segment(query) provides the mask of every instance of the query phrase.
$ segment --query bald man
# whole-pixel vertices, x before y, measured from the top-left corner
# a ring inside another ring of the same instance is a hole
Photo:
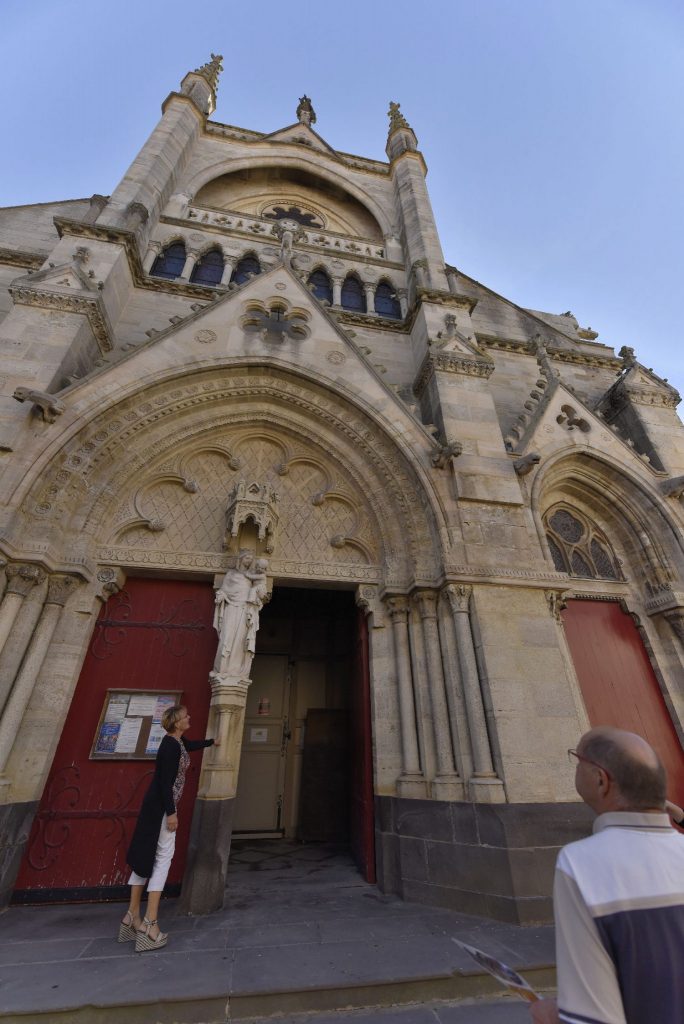
[[[608,727],[591,729],[568,754],[576,765],[575,786],[580,797],[597,815],[591,837],[565,846],[558,856],[554,885],[558,998],[531,1004],[530,1013],[535,1024],[671,1024],[684,1021],[684,836],[672,828],[666,810],[666,775],[661,761],[647,742],[635,734]]]

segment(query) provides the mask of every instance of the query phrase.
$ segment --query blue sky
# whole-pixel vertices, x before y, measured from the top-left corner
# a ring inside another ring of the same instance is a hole
[[[388,100],[399,100],[429,165],[428,183],[446,260],[521,305],[554,312],[570,310],[606,344],[634,346],[638,358],[684,392],[684,358],[681,331],[684,219],[684,5],[676,0],[349,0],[344,4],[207,1],[202,5],[176,0],[90,0],[4,0],[0,69],[7,146],[1,164],[0,205],[13,205],[111,192],[160,115],[160,104],[185,74],[217,51],[225,56],[215,120],[269,132],[292,122],[299,95],[311,95],[318,117],[316,129],[335,148],[384,160]]]

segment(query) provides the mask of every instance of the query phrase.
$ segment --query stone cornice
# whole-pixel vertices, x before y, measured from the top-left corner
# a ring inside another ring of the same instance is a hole
[[[42,255],[4,248],[0,248],[0,264],[19,267],[25,269],[39,269],[45,261],[46,257]]]
[[[367,314],[352,313],[330,306],[327,311],[338,323],[346,325],[355,326],[394,333],[409,333],[409,328],[406,321],[400,321]]]
[[[473,376],[488,379],[495,367],[493,362],[483,359],[478,359],[465,353],[458,352],[430,351],[426,355],[415,379],[413,387],[415,395],[420,396],[430,380],[436,372],[442,372],[460,375]]]
[[[623,368],[622,360],[614,356],[551,348],[547,348],[547,352],[550,358],[557,361],[591,366],[615,371]],[[478,343],[490,349],[513,352],[534,357],[529,341],[496,337],[477,331],[476,336]]]
[[[111,326],[101,296],[70,295],[27,285],[9,287],[9,291],[15,304],[62,311],[87,317],[101,353],[110,352],[113,347]]]

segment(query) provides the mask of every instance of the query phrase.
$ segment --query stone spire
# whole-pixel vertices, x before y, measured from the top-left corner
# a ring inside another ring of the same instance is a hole
[[[400,103],[390,102],[388,113],[390,121],[386,151],[391,161],[406,151],[417,151],[417,139],[415,134],[400,110]]]
[[[316,115],[311,100],[308,96],[305,95],[299,98],[299,102],[296,111],[296,116],[299,122],[308,126],[310,126],[316,122]]]
[[[193,73],[200,75],[207,81],[215,93],[218,91],[218,82],[219,76],[223,69],[222,61],[223,55],[216,55],[212,53],[211,60],[195,70]]]
[[[181,92],[192,100],[200,111],[207,116],[212,114],[216,106],[216,96],[219,75],[222,70],[222,56],[211,54],[211,60],[197,69],[186,74],[181,83]]]

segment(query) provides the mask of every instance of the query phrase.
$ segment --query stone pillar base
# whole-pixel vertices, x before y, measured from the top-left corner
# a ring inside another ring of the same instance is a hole
[[[220,800],[209,800],[199,797],[195,804],[188,855],[181,895],[180,912],[195,915],[204,915],[223,908],[232,831],[232,822],[235,802],[233,798]]]
[[[0,806],[0,912],[8,906],[34,818],[38,805],[38,800],[22,803],[7,804]]]
[[[488,776],[480,776],[474,775],[469,779],[468,786],[469,796],[472,801],[479,803],[506,803],[506,798],[503,783],[499,778],[494,775]]]
[[[437,776],[431,783],[431,794],[435,800],[454,801],[462,801],[465,797],[464,784],[458,776],[455,775],[451,776]]]
[[[405,774],[400,776],[397,782],[397,792],[399,796],[409,798],[426,798],[428,794],[427,782],[421,774]]]

